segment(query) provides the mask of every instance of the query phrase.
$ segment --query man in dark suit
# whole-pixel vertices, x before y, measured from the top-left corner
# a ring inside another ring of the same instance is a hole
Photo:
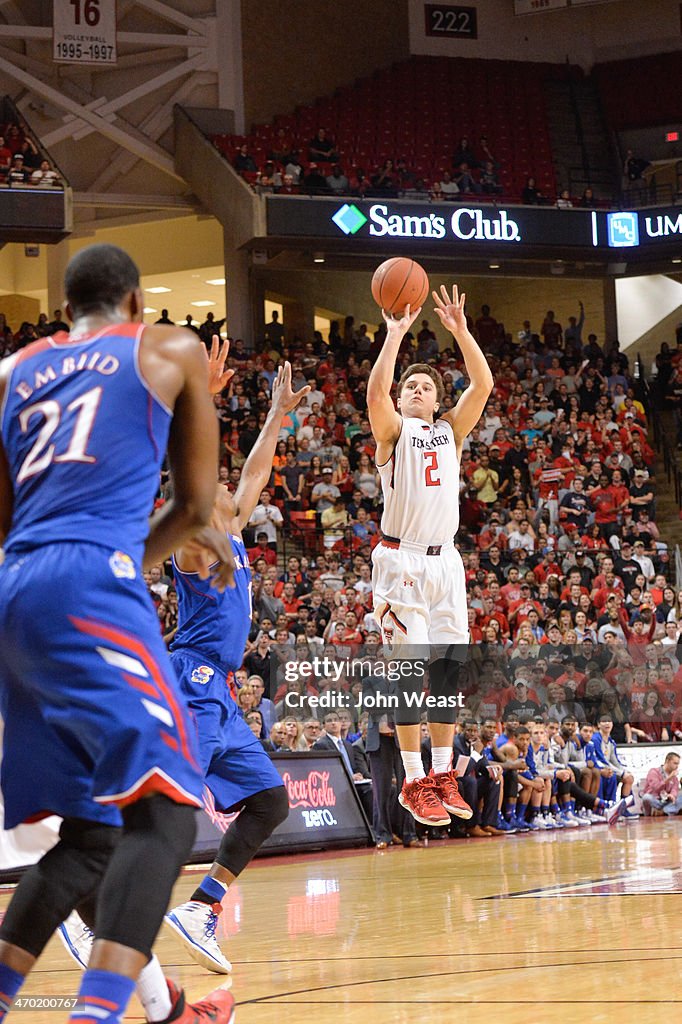
[[[312,750],[331,750],[339,753],[353,781],[356,785],[356,789],[366,814],[371,821],[372,814],[372,787],[359,771],[354,768],[355,753],[353,745],[341,737],[341,720],[337,711],[330,711],[325,716],[323,722],[325,733],[313,744]]]
[[[368,720],[369,716],[367,712],[363,712],[360,717],[358,726],[360,732],[360,736],[352,742],[353,754],[353,771],[359,773],[366,779],[371,780],[371,772],[368,754],[366,748],[366,741],[368,726]]]
[[[466,830],[469,836],[484,837],[504,834],[494,824],[497,818],[501,782],[491,776],[490,762],[482,755],[477,761],[476,756],[482,748],[479,737],[479,725],[474,719],[466,719],[463,730],[456,735],[453,746],[455,765],[459,755],[470,759],[464,775],[458,779],[460,790],[473,812],[472,818],[466,822]],[[479,812],[479,802],[483,801],[482,810]]]
[[[373,806],[372,819],[378,849],[384,849],[393,842],[394,824],[405,848],[420,845],[416,832],[415,819],[398,804],[398,794],[401,790],[405,776],[395,728],[395,721],[390,711],[386,712],[372,706],[369,710],[369,719],[365,745],[368,756],[372,778]],[[375,699],[377,695],[399,697],[399,685],[376,675],[363,679],[363,699],[369,696]]]

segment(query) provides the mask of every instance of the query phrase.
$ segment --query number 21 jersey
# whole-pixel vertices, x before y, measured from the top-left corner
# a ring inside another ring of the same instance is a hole
[[[384,501],[381,529],[385,535],[408,542],[427,545],[443,544],[453,540],[459,525],[459,502],[460,472],[453,429],[447,421],[440,419],[431,424],[418,418],[403,417],[401,432],[390,460],[378,468],[382,485]]]
[[[64,332],[34,343],[22,350],[6,382],[0,430],[14,488],[13,518],[4,550],[17,551],[62,541],[89,542],[120,550],[140,562],[172,416],[147,385],[139,371],[138,350],[144,324],[120,323],[72,342]]]

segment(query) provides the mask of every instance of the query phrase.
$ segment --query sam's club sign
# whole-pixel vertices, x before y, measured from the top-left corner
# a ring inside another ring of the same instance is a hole
[[[443,239],[449,236],[465,240],[508,242],[521,242],[522,238],[518,222],[511,218],[505,210],[497,211],[479,208],[458,208],[448,217],[435,212],[425,212],[420,215],[398,212],[386,204],[378,203],[370,206],[367,217],[355,204],[345,204],[333,214],[332,220],[344,234],[354,234],[366,224],[370,225],[366,233],[373,237],[391,236],[402,238],[416,238]]]
[[[373,242],[382,247],[395,241],[396,248],[406,242],[427,251],[492,247],[523,256],[530,250],[563,257],[570,248],[591,251],[602,249],[606,254],[615,248],[652,252],[662,246],[679,246],[682,242],[682,208],[633,211],[572,210],[516,205],[498,206],[470,201],[433,203],[380,197],[375,199],[296,196],[266,196],[267,236],[280,239],[295,238],[321,241],[329,239],[355,246]]]

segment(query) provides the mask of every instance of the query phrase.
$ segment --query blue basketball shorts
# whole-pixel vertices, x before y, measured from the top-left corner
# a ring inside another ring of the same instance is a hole
[[[179,681],[182,692],[196,724],[199,746],[199,762],[205,774],[206,785],[213,795],[217,810],[224,812],[240,809],[246,798],[266,789],[282,785],[282,779],[261,744],[240,715],[237,706],[231,696],[225,672],[189,648],[181,648],[171,654],[171,660]]]
[[[195,732],[180,693],[159,628],[158,618],[138,567],[126,553],[89,543],[58,543],[8,555],[0,570],[0,712],[5,722],[3,758],[0,773],[7,828],[52,814],[120,825],[120,808],[149,793],[160,792],[180,803],[201,806],[202,783]]]

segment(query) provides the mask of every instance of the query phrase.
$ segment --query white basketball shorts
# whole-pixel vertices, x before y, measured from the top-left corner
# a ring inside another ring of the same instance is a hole
[[[381,625],[383,643],[390,646],[407,645],[469,645],[469,635],[464,567],[459,553],[452,542],[441,546],[440,554],[427,554],[426,546],[401,542],[397,548],[390,542],[381,541],[373,550],[373,589],[374,615]]]

